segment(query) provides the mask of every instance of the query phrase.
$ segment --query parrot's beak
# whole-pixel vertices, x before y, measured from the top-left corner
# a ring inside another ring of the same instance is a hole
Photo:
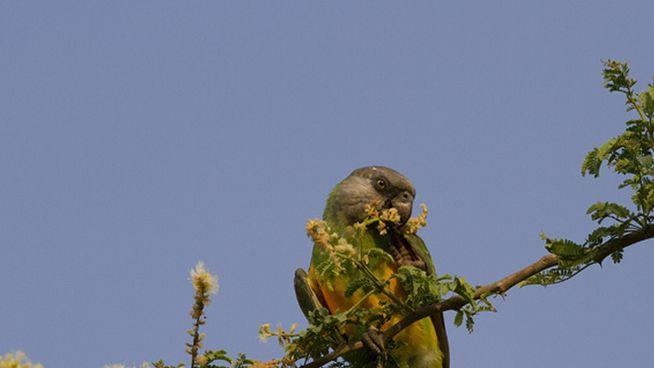
[[[391,201],[391,207],[396,209],[400,216],[400,223],[401,225],[405,224],[410,217],[412,212],[413,202],[414,198],[409,192],[405,191],[394,197]]]

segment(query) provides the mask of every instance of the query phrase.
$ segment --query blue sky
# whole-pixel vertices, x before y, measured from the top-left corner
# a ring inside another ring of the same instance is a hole
[[[488,283],[538,258],[544,251],[538,232],[580,240],[592,226],[584,211],[597,200],[625,201],[627,194],[616,192],[616,177],[581,178],[579,165],[585,152],[621,131],[627,116],[621,98],[601,88],[601,59],[628,59],[642,86],[654,73],[652,1],[507,2],[319,2],[17,1],[0,3],[0,289],[0,353],[20,348],[48,367],[99,367],[107,363],[165,359],[171,362],[187,361],[183,351],[192,297],[187,271],[200,259],[220,278],[221,290],[208,312],[206,345],[265,359],[281,355],[278,346],[257,340],[258,325],[303,321],[291,287],[294,268],[308,266],[311,246],[302,229],[307,218],[320,216],[329,189],[356,167],[381,163],[407,174],[418,190],[417,202],[430,206],[430,225],[421,232],[441,272],[464,275],[474,284]],[[448,314],[452,360],[455,367],[650,366],[654,363],[651,270],[654,249],[651,243],[629,249],[622,264],[593,268],[568,283],[553,287],[517,289],[495,304],[500,312],[479,317],[474,334],[454,327]]]

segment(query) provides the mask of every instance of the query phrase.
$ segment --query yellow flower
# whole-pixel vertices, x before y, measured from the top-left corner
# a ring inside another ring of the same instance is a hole
[[[3,356],[0,355],[0,368],[43,368],[42,364],[33,364],[27,357],[24,352],[18,351],[14,353],[8,353]]]

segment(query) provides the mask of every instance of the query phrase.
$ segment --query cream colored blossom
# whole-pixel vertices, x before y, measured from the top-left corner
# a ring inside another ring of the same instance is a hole
[[[258,333],[260,341],[265,342],[267,342],[268,339],[273,336],[273,334],[270,329],[270,325],[271,324],[268,323],[260,325]]]
[[[199,261],[194,268],[190,270],[190,275],[193,287],[197,293],[210,294],[217,294],[219,287],[217,276],[211,274],[205,267],[203,262]]]
[[[420,215],[416,217],[409,219],[404,226],[404,232],[408,234],[415,234],[421,227],[425,227],[427,224],[426,218],[427,220],[428,211],[427,207],[424,203],[420,205],[422,211]]]
[[[380,220],[387,222],[393,223],[394,224],[398,224],[401,220],[400,214],[396,208],[389,208],[391,209],[386,209],[382,210],[380,217]]]
[[[356,252],[354,246],[346,241],[347,240],[343,238],[339,238],[338,242],[334,247],[335,251],[343,254],[347,256],[352,257],[356,255]]]
[[[308,236],[312,238],[315,244],[324,250],[338,270],[343,270],[342,263],[338,256],[339,250],[335,248],[333,242],[337,239],[343,239],[336,233],[331,231],[331,230],[325,221],[316,219],[310,219],[306,225],[306,231]],[[345,248],[341,247],[342,251]]]
[[[307,235],[313,239],[314,243],[322,248],[326,251],[330,251],[331,246],[330,239],[334,234],[329,235],[329,228],[325,221],[317,219],[310,219],[306,225],[306,229]]]

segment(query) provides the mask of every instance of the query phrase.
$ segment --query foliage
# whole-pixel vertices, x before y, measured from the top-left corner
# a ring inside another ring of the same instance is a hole
[[[643,229],[652,223],[654,204],[654,160],[653,156],[654,142],[654,84],[649,84],[643,92],[633,91],[637,81],[629,76],[630,69],[627,63],[609,60],[604,63],[603,77],[605,87],[611,92],[616,92],[624,95],[627,111],[635,111],[638,117],[627,121],[625,131],[589,152],[583,161],[581,168],[582,175],[599,176],[602,166],[624,177],[619,185],[620,189],[629,188],[631,192],[631,207],[611,202],[598,202],[588,207],[587,214],[599,225],[587,237],[583,243],[578,243],[568,239],[556,239],[542,235],[547,251],[560,257],[558,266],[535,275],[521,284],[524,285],[536,284],[545,286],[562,282],[571,278],[593,264],[601,264],[611,241]],[[619,263],[623,256],[622,248],[609,253],[614,263]]]
[[[452,293],[463,297],[468,303],[465,307],[458,311],[454,322],[457,327],[462,324],[464,315],[466,320],[466,327],[470,333],[473,331],[474,323],[473,317],[479,312],[488,311],[495,311],[494,307],[485,297],[478,300],[474,298],[476,289],[462,277],[448,275],[446,274],[438,276],[433,274],[427,275],[425,271],[412,266],[402,266],[394,276],[399,280],[403,289],[407,294],[406,303],[413,308],[423,307],[440,302],[447,296]]]

